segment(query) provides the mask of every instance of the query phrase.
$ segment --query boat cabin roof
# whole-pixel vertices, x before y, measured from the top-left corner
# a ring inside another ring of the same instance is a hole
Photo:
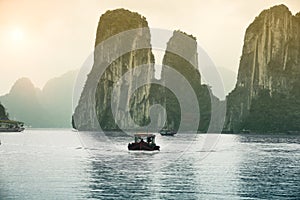
[[[153,137],[154,139],[155,135],[154,134],[140,133],[136,134],[134,134],[134,137],[141,138],[146,137],[148,138]]]
[[[13,124],[19,124],[24,125],[24,123],[22,122],[10,120],[0,120],[0,123],[4,123]]]

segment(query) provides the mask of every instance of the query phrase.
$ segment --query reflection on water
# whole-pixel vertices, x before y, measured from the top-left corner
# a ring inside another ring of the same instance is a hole
[[[240,164],[239,171],[239,175],[241,184],[239,186],[239,193],[240,197],[270,199],[300,199],[300,136],[245,136],[240,138],[240,140],[244,145],[246,143],[244,151],[246,152]]]
[[[179,194],[180,199],[196,199],[197,195],[197,189],[195,185],[195,170],[192,165],[192,163],[185,162],[179,162],[171,168],[163,168],[157,171],[153,171],[151,167],[151,159],[156,156],[155,154],[141,153],[134,153],[128,154],[118,155],[112,160],[98,156],[96,160],[91,163],[93,167],[92,172],[92,178],[90,186],[91,188],[91,198],[100,199],[109,197],[113,199],[177,199]]]
[[[7,200],[29,200],[52,199],[84,199],[89,190],[85,186],[89,179],[85,172],[89,161],[86,160],[88,154],[85,151],[76,149],[79,144],[78,139],[70,134],[70,131],[32,130],[28,130],[23,133],[1,133],[0,138],[2,143],[0,147],[0,182],[1,194],[0,199]]]
[[[300,199],[300,136],[237,135],[222,135],[216,147],[203,159],[205,153],[199,144],[204,140],[205,135],[197,135],[194,142],[190,145],[190,136],[182,135],[171,137],[165,137],[157,136],[157,143],[162,146],[161,152],[127,152],[127,145],[132,138],[119,135],[110,138],[92,133],[76,133],[66,130],[27,130],[22,134],[0,134],[1,143],[0,150],[0,199],[121,199]]]

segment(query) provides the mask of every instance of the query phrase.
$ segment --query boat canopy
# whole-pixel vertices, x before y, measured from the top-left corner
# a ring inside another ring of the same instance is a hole
[[[24,125],[24,122],[15,121],[11,120],[0,120],[0,123],[2,123],[15,124]]]
[[[155,135],[154,134],[142,133],[137,133],[139,134],[134,134],[134,137],[138,138],[142,138],[147,137],[147,138],[151,137],[155,137]]]

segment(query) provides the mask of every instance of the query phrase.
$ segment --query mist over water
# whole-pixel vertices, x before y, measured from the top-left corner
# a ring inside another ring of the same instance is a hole
[[[192,138],[193,142],[190,146],[191,138],[189,134],[183,134],[172,137],[163,137],[157,134],[156,143],[161,146],[161,152],[128,152],[127,145],[133,138],[114,134],[106,141],[99,134],[84,132],[77,133],[69,130],[27,130],[23,133],[0,133],[1,144],[0,149],[0,199],[31,199],[151,199],[300,199],[300,136],[286,135],[277,136],[267,135],[221,135],[217,144],[205,159],[198,159],[205,153],[196,147],[205,139],[205,134],[200,134]]]

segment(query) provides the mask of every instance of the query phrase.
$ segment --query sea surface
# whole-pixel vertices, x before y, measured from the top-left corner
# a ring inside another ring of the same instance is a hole
[[[128,152],[127,145],[133,139],[121,134],[113,133],[105,135],[101,133],[75,132],[68,130],[33,129],[26,130],[22,133],[0,133],[0,199],[5,200],[41,200],[53,199],[57,200],[90,199],[176,199],[180,200],[207,199],[300,199],[300,135],[246,135],[212,134],[211,141],[207,140],[207,134],[179,134],[173,137],[164,137],[157,134],[156,143],[161,146],[161,152]]]

